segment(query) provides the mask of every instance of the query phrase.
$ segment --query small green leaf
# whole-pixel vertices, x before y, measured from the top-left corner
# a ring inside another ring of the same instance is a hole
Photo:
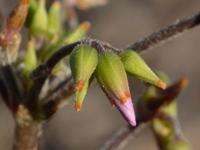
[[[90,28],[90,23],[88,22],[85,22],[81,23],[77,29],[76,29],[68,36],[63,40],[63,44],[69,44],[77,41],[84,37],[87,33]]]

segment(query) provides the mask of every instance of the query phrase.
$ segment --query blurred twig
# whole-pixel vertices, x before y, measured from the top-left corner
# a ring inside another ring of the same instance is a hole
[[[75,90],[75,88],[72,81],[68,79],[66,79],[57,86],[54,91],[55,91],[53,95],[48,97],[50,97],[50,98],[49,100],[48,98],[46,103],[42,105],[42,109],[45,119],[49,119],[53,114],[55,114],[58,110],[66,105],[68,101],[67,101],[70,96],[74,94]],[[56,90],[57,89],[59,90]]]

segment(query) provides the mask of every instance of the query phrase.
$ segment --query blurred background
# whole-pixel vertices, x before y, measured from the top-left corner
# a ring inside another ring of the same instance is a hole
[[[107,41],[117,47],[123,47],[130,43],[134,42],[141,37],[145,36],[162,27],[171,23],[177,19],[188,16],[200,10],[200,0],[110,0],[106,6],[100,7],[85,11],[79,11],[80,20],[89,20],[92,24],[92,28],[90,36]],[[79,113],[75,112],[72,103],[57,113],[44,127],[44,138],[41,139],[41,150],[93,150],[97,149],[119,128],[126,125],[126,123],[115,109],[111,108],[108,101],[97,84],[93,84],[89,91],[83,110]],[[173,81],[177,80],[180,76],[187,76],[189,79],[189,85],[185,91],[179,96],[178,100],[179,116],[182,128],[185,135],[191,143],[193,149],[198,150],[200,146],[200,116],[199,118],[200,110],[200,41],[200,28],[198,27],[177,38],[141,54],[151,67],[165,71],[171,77]],[[14,126],[11,114],[0,100],[0,150],[11,150]],[[123,150],[147,150],[156,150],[156,145],[154,139],[150,130],[146,128],[139,133],[136,138],[130,140]],[[0,0],[0,13],[7,15],[16,3],[16,0]],[[137,80],[133,86],[136,97],[141,94],[140,85]]]

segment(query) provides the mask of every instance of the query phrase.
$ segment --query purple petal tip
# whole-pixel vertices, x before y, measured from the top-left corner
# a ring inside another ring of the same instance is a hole
[[[118,108],[121,113],[128,122],[130,125],[135,126],[136,126],[136,119],[134,110],[133,105],[131,98],[127,100],[124,104],[120,103],[120,102],[119,100],[115,100],[117,108]]]

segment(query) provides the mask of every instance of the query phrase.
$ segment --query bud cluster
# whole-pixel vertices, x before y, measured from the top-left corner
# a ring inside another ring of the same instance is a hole
[[[127,72],[131,75],[148,83],[158,87],[164,89],[166,88],[166,84],[161,80],[159,78],[148,66],[140,56],[140,55],[135,52],[130,50],[126,50],[119,55],[119,56],[113,52],[106,49],[100,51],[93,47],[88,45],[81,44],[76,47],[71,54],[70,59],[70,66],[72,71],[72,75],[74,79],[76,93],[75,102],[75,107],[77,111],[80,111],[90,83],[94,76],[96,78],[102,89],[108,98],[112,105],[116,107],[127,121],[133,126],[137,125],[136,124],[136,119],[131,94],[127,77]]]

